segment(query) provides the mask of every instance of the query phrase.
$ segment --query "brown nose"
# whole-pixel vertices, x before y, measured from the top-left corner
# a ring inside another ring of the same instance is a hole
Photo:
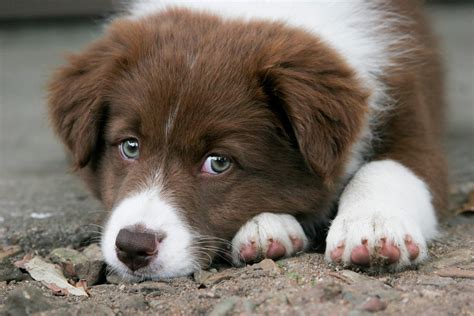
[[[127,229],[121,229],[118,234],[116,240],[116,251],[118,259],[133,271],[148,265],[158,252],[160,241],[164,238],[159,238],[158,233],[148,232],[138,232]]]

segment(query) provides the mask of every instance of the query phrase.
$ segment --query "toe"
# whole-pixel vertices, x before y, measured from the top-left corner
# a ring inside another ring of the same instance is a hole
[[[253,241],[249,242],[251,243],[246,244],[240,248],[239,255],[240,259],[245,262],[251,262],[255,260],[257,256],[257,250],[256,243]]]
[[[369,251],[367,247],[367,242],[368,241],[364,240],[361,245],[354,247],[351,252],[351,262],[358,265],[366,266],[370,264],[370,256]]]
[[[400,257],[400,249],[391,242],[387,242],[385,238],[380,239],[380,248],[379,253],[386,261],[386,263],[390,264],[394,263],[398,261]]]
[[[304,243],[302,239],[294,236],[290,236],[290,239],[293,246],[293,248],[295,252],[299,252],[303,250],[304,246]]]
[[[270,239],[268,241],[269,245],[266,253],[266,257],[268,258],[275,259],[283,257],[286,253],[286,250],[282,243],[276,240]]]
[[[333,262],[337,262],[335,263],[341,262],[342,257],[345,247],[344,242],[339,242],[339,243],[336,248],[331,251],[330,256]]]
[[[418,256],[420,252],[419,248],[413,241],[412,237],[409,235],[408,234],[405,238],[405,245],[409,254],[409,259],[411,260],[415,260]]]

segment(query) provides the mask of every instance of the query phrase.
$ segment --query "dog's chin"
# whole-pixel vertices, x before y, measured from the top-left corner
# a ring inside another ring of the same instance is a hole
[[[157,281],[176,278],[179,277],[185,277],[190,275],[195,272],[196,268],[190,268],[179,272],[173,271],[168,271],[164,269],[160,269],[148,267],[140,269],[133,271],[127,268],[119,267],[109,266],[110,272],[117,275],[120,281],[128,283],[137,283],[145,281]]]

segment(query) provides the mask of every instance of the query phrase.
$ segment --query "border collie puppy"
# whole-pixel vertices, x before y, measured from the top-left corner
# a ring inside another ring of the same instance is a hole
[[[102,247],[107,263],[125,277],[134,280],[147,278],[156,279],[186,275],[209,265],[215,257],[225,252],[236,266],[269,258],[287,257],[320,245],[319,236],[326,238],[325,258],[330,263],[393,271],[416,265],[427,258],[427,242],[436,236],[438,218],[445,208],[446,170],[440,144],[443,101],[441,76],[437,53],[419,1],[367,1],[363,0],[298,2],[154,1],[133,2],[127,13],[113,20],[101,37],[82,52],[73,56],[55,74],[49,87],[49,112],[54,129],[71,153],[75,169],[109,213],[102,239]]]

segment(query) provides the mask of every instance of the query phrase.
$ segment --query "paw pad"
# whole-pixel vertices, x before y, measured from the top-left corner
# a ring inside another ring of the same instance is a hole
[[[308,241],[301,226],[293,216],[285,214],[262,213],[256,216],[245,224],[236,234],[232,241],[232,259],[235,265],[241,265],[244,263],[256,262],[266,258],[277,259],[293,255],[298,252],[302,251],[308,246]]]

